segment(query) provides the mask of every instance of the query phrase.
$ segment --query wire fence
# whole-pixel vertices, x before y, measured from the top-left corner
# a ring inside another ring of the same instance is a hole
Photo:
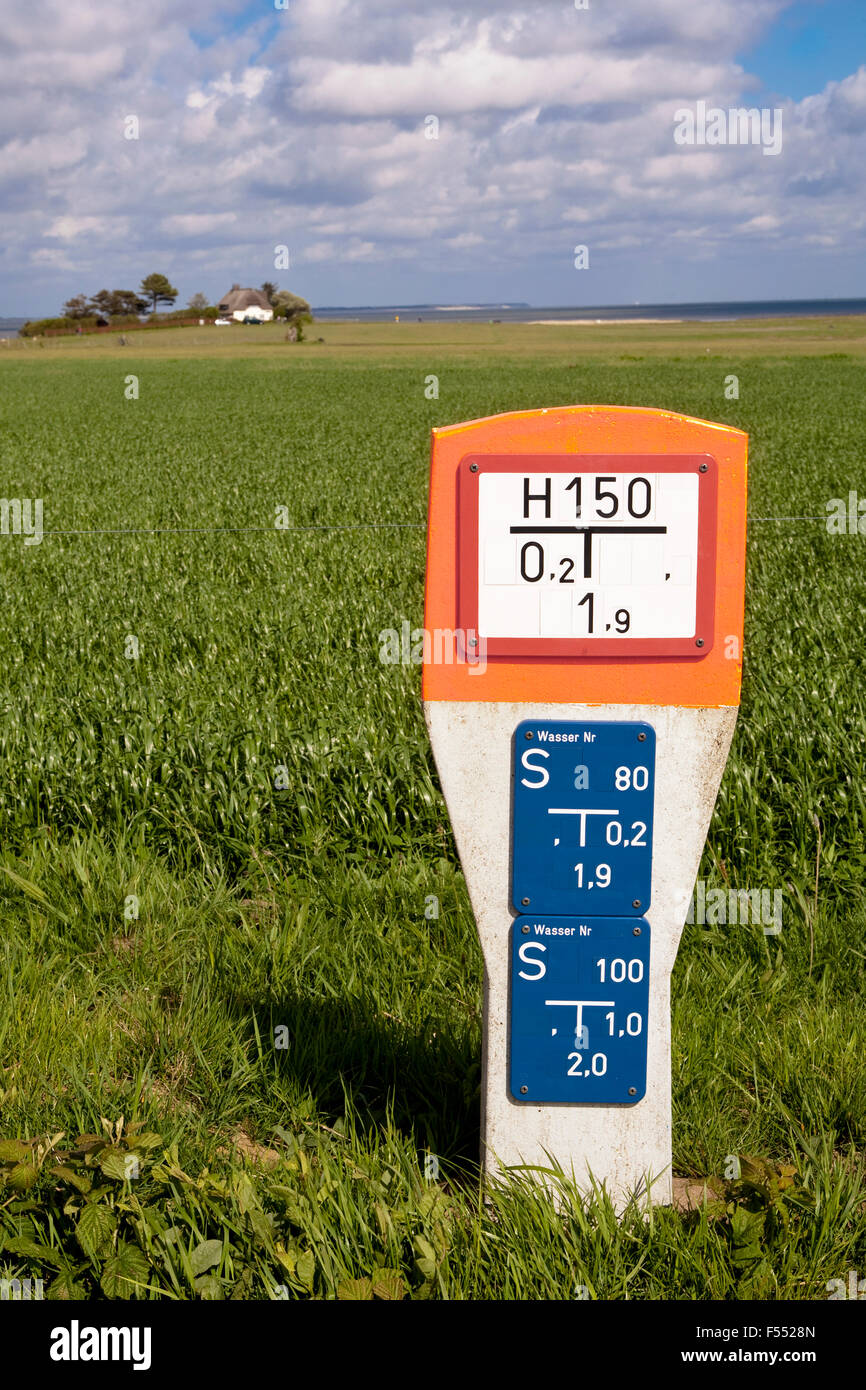
[[[390,529],[426,529],[427,522],[402,522],[387,521],[381,522],[318,524],[303,524],[283,526],[211,527],[139,527],[60,529],[42,531],[43,538],[54,536],[186,534],[192,535],[273,533],[280,534],[299,532],[321,532]],[[827,515],[803,515],[799,516],[749,516],[746,522],[783,522],[827,521]]]

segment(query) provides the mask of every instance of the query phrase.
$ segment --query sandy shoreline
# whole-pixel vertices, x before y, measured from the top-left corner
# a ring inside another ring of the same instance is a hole
[[[552,319],[530,320],[529,323],[535,325],[626,325],[682,323],[683,319],[635,318],[611,319],[598,319],[582,318],[580,319]]]

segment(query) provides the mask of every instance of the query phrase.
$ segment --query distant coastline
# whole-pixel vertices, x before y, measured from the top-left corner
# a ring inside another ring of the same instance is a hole
[[[314,306],[313,313],[318,321],[370,322],[403,321],[447,322],[462,321],[561,325],[608,323],[635,324],[656,324],[690,322],[720,322],[764,318],[800,318],[866,315],[866,298],[851,298],[658,304],[634,303],[627,305],[534,306],[521,302],[502,304],[438,304],[339,306]],[[0,317],[0,339],[16,337],[20,328],[28,321],[26,317]]]
[[[522,303],[462,305],[447,306],[430,304],[375,306],[314,306],[313,313],[321,321],[351,320],[364,322],[393,320],[397,315],[402,319],[432,321],[455,320],[539,323],[596,322],[622,322],[731,321],[742,319],[788,317],[819,317],[849,315],[866,315],[866,298],[846,299],[810,299],[771,301],[740,301],[666,304],[634,303],[626,305],[532,306]]]

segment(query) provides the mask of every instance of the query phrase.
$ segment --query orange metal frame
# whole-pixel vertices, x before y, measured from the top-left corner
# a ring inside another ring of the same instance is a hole
[[[460,571],[467,575],[465,539],[462,560],[458,534],[461,460],[487,455],[519,457],[570,456],[578,467],[582,459],[600,455],[640,455],[643,467],[656,455],[660,469],[672,455],[709,455],[717,466],[714,594],[704,598],[712,603],[714,640],[705,656],[631,654],[619,650],[616,657],[516,654],[512,657],[491,653],[488,662],[425,662],[423,675],[424,700],[607,704],[612,703],[713,707],[738,705],[741,684],[746,530],[747,434],[729,427],[654,409],[592,406],[575,406],[495,416],[432,431],[425,623],[428,633],[458,631],[468,611],[460,593]],[[424,650],[441,652],[447,645],[430,641]]]

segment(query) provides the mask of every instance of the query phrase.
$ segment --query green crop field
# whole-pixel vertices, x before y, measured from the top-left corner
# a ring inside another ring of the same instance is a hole
[[[70,1298],[826,1299],[828,1281],[866,1267],[866,899],[865,537],[827,534],[826,503],[866,487],[866,323],[532,328],[478,325],[313,325],[326,342],[291,346],[264,330],[170,330],[121,348],[107,337],[0,349],[2,496],[44,500],[44,539],[0,535],[0,827],[0,1278],[43,1278],[47,1297]],[[429,428],[507,410],[575,402],[657,406],[738,426],[751,434],[745,679],[742,710],[700,872],[706,886],[782,892],[782,932],[733,923],[687,925],[673,979],[674,1159],[679,1205],[615,1219],[605,1195],[581,1203],[562,1173],[558,1204],[525,1172],[482,1184],[478,1165],[482,974],[480,950],[421,715],[419,668],[380,661],[381,631],[422,624]],[[728,375],[739,377],[739,399],[725,398]]]

